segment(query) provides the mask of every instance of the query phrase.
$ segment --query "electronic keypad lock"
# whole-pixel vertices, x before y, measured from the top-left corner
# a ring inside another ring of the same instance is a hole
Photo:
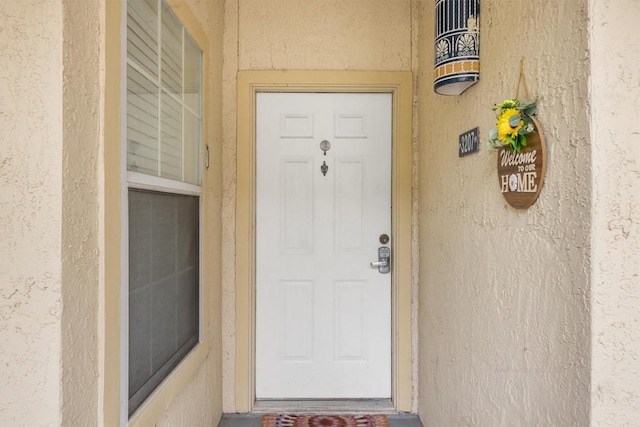
[[[384,274],[388,274],[390,271],[390,247],[383,246],[378,248],[378,262],[371,262],[370,264],[372,268],[378,268],[379,273]]]

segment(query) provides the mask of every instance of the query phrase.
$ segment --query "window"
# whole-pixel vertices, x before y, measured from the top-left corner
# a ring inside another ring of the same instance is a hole
[[[167,5],[164,0],[127,0],[126,65],[126,175],[128,222],[128,369],[129,417],[135,412],[199,341],[200,307],[200,236],[202,117],[202,51]]]

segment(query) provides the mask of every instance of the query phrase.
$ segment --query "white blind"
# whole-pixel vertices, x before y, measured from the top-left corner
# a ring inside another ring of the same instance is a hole
[[[151,175],[158,175],[158,128],[159,124],[158,117],[158,89],[156,85],[132,67],[128,65],[127,78],[127,156],[128,169],[134,171]]]
[[[172,14],[163,8],[162,20],[161,67],[162,85],[169,91],[179,96],[182,94],[182,72],[183,64],[182,59],[183,55],[182,40],[182,26]]]
[[[127,35],[127,58],[141,67],[147,73],[151,76],[157,78],[158,68],[158,4],[157,0],[136,0],[128,2]]]
[[[161,126],[162,130],[161,141],[161,176],[169,179],[182,180],[182,106],[163,90],[162,99],[162,105]]]
[[[202,107],[202,52],[164,1],[160,0],[128,0],[127,8],[127,170],[197,185],[201,185],[201,173]]]

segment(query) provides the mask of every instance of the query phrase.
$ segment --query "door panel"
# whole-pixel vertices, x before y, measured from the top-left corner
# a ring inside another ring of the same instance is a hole
[[[257,95],[256,158],[256,398],[264,399],[391,398],[391,276],[370,267],[370,262],[377,261],[378,238],[382,233],[391,235],[391,94],[331,94],[261,93]],[[328,140],[332,147],[325,153],[320,148],[321,140]],[[327,166],[326,175],[322,171],[323,163]]]
[[[338,253],[347,250],[361,249],[363,241],[362,238],[362,231],[364,209],[363,208],[363,166],[362,161],[345,161],[341,160],[337,162],[336,181],[336,199],[335,227],[336,233],[335,240]]]
[[[282,191],[282,202],[280,206],[280,225],[283,253],[307,252],[313,247],[313,192],[312,159],[289,159],[282,162],[281,180],[279,184]]]

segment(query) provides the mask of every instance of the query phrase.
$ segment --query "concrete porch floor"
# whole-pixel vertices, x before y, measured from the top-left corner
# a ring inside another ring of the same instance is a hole
[[[261,423],[262,414],[223,414],[223,415],[218,427],[260,427]],[[391,415],[387,415],[389,419],[391,427],[423,427],[417,415],[410,414],[408,415],[393,414]]]

